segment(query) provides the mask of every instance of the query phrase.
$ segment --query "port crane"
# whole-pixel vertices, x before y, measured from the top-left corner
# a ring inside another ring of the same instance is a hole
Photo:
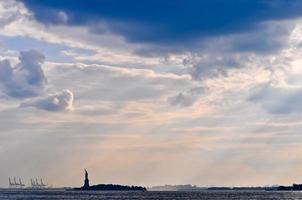
[[[31,177],[30,182],[31,180],[31,186],[34,188],[43,188],[47,187],[47,183],[46,185],[43,181],[41,177],[40,182],[40,184],[37,178],[36,179],[32,179]]]
[[[16,181],[16,178],[13,178],[13,182],[12,180],[9,176],[9,187],[12,188],[21,188],[25,186],[26,185],[22,183],[21,178],[19,178],[19,182]]]

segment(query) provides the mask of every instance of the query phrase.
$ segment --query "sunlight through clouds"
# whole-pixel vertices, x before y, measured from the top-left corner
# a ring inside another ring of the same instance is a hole
[[[295,152],[301,152],[302,80],[302,21],[300,11],[302,4],[296,0],[296,9],[289,3],[284,6],[248,1],[250,6],[237,2],[242,11],[234,9],[241,18],[227,15],[230,6],[223,2],[225,20],[215,15],[218,8],[209,1],[189,1],[185,3],[193,12],[174,13],[183,7],[175,4],[175,10],[157,0],[160,10],[166,11],[164,19],[160,20],[136,0],[142,12],[129,14],[123,8],[128,5],[107,8],[117,11],[110,13],[104,6],[95,10],[79,12],[79,1],[69,1],[72,5],[56,2],[48,6],[47,0],[39,1],[8,0],[0,2],[0,153],[3,165],[0,171],[0,177],[6,177],[9,173],[31,178],[36,173],[45,177],[56,185],[62,186],[80,182],[77,170],[87,168],[95,172],[95,182],[119,182],[125,184],[141,183],[148,186],[166,184],[228,185],[249,185],[292,184],[301,176],[301,155]],[[211,12],[204,11],[207,21],[195,10],[207,2]],[[65,177],[54,178],[61,170],[71,173]],[[193,13],[201,20],[188,21]],[[0,186],[6,186],[6,180],[0,180]],[[267,14],[254,17],[260,11]],[[23,169],[18,168],[18,162],[22,162]],[[284,9],[287,14],[278,15]],[[34,162],[26,162],[34,157]]]

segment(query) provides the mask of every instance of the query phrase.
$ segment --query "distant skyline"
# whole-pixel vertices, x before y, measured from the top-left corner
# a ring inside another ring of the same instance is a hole
[[[149,1],[129,0],[125,1],[111,0],[0,0],[0,187],[8,187],[8,177],[21,178],[27,185],[34,176],[54,186],[79,186],[83,184],[83,168],[88,169],[90,177],[90,184],[107,183],[143,186],[189,184],[201,186],[260,186],[264,185],[302,183],[302,63],[302,1],[298,0],[157,0]]]

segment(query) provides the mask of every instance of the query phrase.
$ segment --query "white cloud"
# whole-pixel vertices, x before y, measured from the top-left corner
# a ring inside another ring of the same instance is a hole
[[[263,109],[268,111],[269,113],[276,114],[280,114],[301,113],[302,111],[302,88],[279,87],[274,86],[270,83],[266,83],[268,84],[264,84],[257,87],[254,92],[249,98],[250,101],[255,103],[259,103],[262,107]]]
[[[63,90],[63,91],[50,94],[49,94],[45,97],[40,98],[31,100],[27,102],[22,103],[20,106],[23,107],[33,107],[44,110],[51,111],[56,111],[73,110],[74,98],[74,94],[69,90]]]
[[[100,100],[118,102],[126,102],[132,100],[154,100],[175,92],[179,89],[183,89],[190,85],[190,76],[186,75],[179,75],[171,73],[159,73],[149,69],[136,69],[99,65],[84,65],[78,64],[66,65],[58,63],[48,68],[53,68],[48,73],[48,78],[49,86],[56,89],[60,89],[61,85],[63,85],[76,93],[79,100]]]
[[[4,27],[9,24],[19,20],[24,16],[27,14],[24,11],[24,9],[18,9],[21,7],[17,6],[21,4],[16,4],[16,2],[14,1],[8,0],[6,1],[1,1],[0,6],[0,27]]]
[[[20,62],[16,66],[12,66],[9,60],[4,60],[0,62],[0,85],[3,89],[5,93],[9,96],[17,98],[23,98],[35,96],[39,95],[43,89],[46,82],[46,78],[43,71],[42,66],[45,59],[43,54],[34,50],[30,50],[28,51],[20,52],[19,58]]]
[[[57,14],[58,17],[61,23],[67,23],[68,19],[68,15],[63,11],[59,11]]]
[[[34,107],[40,109],[51,111],[55,111],[72,110],[73,108],[74,97],[73,93],[69,90],[64,90],[60,92],[52,93],[45,96],[45,88],[47,80],[42,67],[44,63],[45,58],[43,54],[35,50],[26,51],[20,52],[19,60],[20,62],[13,67],[11,63],[8,59],[6,59],[0,62],[0,88],[7,96],[12,97],[17,99],[22,98],[29,98],[28,101],[21,104],[21,107]],[[31,99],[32,97],[38,97],[38,98]],[[45,97],[40,97],[37,96],[44,96]]]

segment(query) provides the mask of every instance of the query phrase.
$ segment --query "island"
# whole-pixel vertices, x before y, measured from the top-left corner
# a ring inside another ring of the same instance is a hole
[[[94,185],[90,186],[88,177],[88,173],[86,169],[84,169],[85,174],[84,185],[81,187],[77,188],[73,188],[73,190],[82,191],[146,191],[146,188],[141,186],[128,186],[112,184],[102,184]]]
[[[291,186],[280,186],[276,189],[279,191],[302,191],[302,184],[294,184]]]

